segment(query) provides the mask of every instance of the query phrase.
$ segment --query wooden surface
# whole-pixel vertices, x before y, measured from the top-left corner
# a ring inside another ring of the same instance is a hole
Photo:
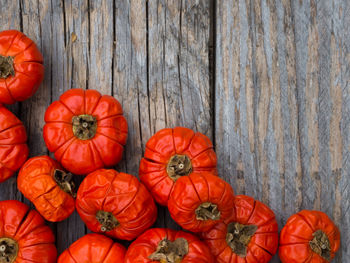
[[[0,31],[11,28],[20,30],[36,41],[45,58],[45,81],[33,98],[9,107],[26,125],[29,137],[30,155],[34,156],[48,153],[42,137],[43,118],[46,107],[67,89],[75,88],[97,89],[104,93],[113,95],[122,103],[130,130],[123,160],[116,169],[136,175],[145,144],[152,134],[161,128],[182,125],[204,133],[213,140],[217,152],[220,175],[232,184],[237,194],[247,194],[263,201],[275,211],[280,229],[291,214],[303,209],[315,209],[325,211],[342,230],[342,247],[334,262],[347,262],[350,256],[350,177],[350,66],[350,1],[336,0],[229,0],[225,1],[203,0],[159,0],[155,1],[133,0],[70,0],[64,1],[32,0],[0,0]],[[61,252],[88,231],[76,213],[66,221],[51,225],[56,233],[58,250]],[[16,189],[16,177],[0,185],[0,199],[18,199],[28,203]],[[177,227],[165,209],[161,208],[157,226]],[[279,262],[276,256],[272,262]]]

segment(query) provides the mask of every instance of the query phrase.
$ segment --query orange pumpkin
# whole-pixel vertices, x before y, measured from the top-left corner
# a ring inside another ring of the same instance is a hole
[[[238,194],[235,198],[231,217],[223,222],[216,224],[212,229],[207,232],[202,233],[203,238],[215,257],[218,263],[238,263],[253,262],[266,263],[270,261],[272,257],[276,253],[278,245],[278,225],[276,221],[274,212],[264,204],[250,197]]]
[[[52,103],[45,112],[45,124],[43,132],[44,139],[49,151],[54,152],[56,158],[62,165],[66,169],[74,174],[81,175],[85,175],[103,167],[110,167],[116,165],[121,159],[127,137],[128,126],[120,103],[114,97],[107,95],[102,95],[95,90],[71,89],[62,94],[59,100]]]
[[[172,218],[181,226],[185,229],[194,232],[202,232],[210,230],[216,224],[227,219],[231,216],[234,204],[234,193],[232,187],[226,182],[220,178],[208,172],[202,172],[198,173],[193,173],[188,176],[185,176],[178,179],[170,196],[168,207]]]
[[[135,238],[151,226],[155,221],[157,217],[157,209],[152,197],[144,185],[134,176],[124,173],[120,173],[111,169],[100,169],[88,175],[81,184],[78,191],[76,203],[77,210],[80,216],[90,230],[94,232],[104,233],[109,236],[120,239],[131,240]]]
[[[18,188],[23,194],[28,199],[34,204],[36,208],[45,219],[49,221],[55,222],[64,220],[72,214],[75,208],[75,202],[73,196],[75,196],[74,189],[74,184],[71,180],[73,175],[65,172],[59,164],[48,156],[42,156],[29,159],[20,170],[17,180]]]
[[[75,242],[66,250],[62,253],[58,259],[57,263],[115,263],[122,263],[124,259],[125,249],[121,244],[115,243],[109,238],[105,236],[98,234],[87,234]]]
[[[16,200],[10,200],[6,201],[0,201],[0,263],[27,263],[31,262],[50,263],[55,263],[57,258],[57,251],[55,245],[55,236],[49,227],[45,225],[44,219],[34,210],[30,210],[28,206]]]
[[[12,104],[18,101],[22,101],[32,96],[37,90],[44,77],[43,57],[34,42],[22,33],[16,30],[8,30],[0,32],[0,103],[8,104]]]
[[[302,211],[290,217],[281,232],[280,237],[279,257],[283,263],[302,263],[306,262],[319,263],[328,263],[334,258],[335,254],[340,247],[340,233],[338,229],[329,217],[324,213],[320,211],[302,210]]]
[[[154,228],[148,230],[137,238],[130,246],[125,257],[125,263],[181,263],[214,263],[215,261],[208,247],[194,235],[181,231],[175,231],[170,229],[158,228]]]
[[[13,114],[2,105],[0,103],[0,183],[6,180],[14,174],[21,166],[26,160],[28,156],[29,151],[28,147],[26,143],[27,139],[25,128],[20,120]]]
[[[146,186],[152,194],[156,201],[161,205],[166,206],[171,192],[177,180],[181,177],[189,175],[191,173],[197,173],[203,171],[208,171],[217,174],[216,166],[217,160],[212,143],[208,137],[198,132],[196,133],[190,129],[182,127],[177,127],[172,129],[168,128],[159,131],[151,137],[147,143],[144,158],[141,160],[139,172],[140,179]]]

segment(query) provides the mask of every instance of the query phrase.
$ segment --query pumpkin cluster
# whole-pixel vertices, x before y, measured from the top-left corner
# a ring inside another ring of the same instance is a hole
[[[53,153],[54,159],[49,156],[36,156],[27,160],[29,152],[25,128],[21,121],[1,104],[0,109],[0,182],[5,181],[18,170],[17,186],[26,198],[34,204],[36,210],[30,210],[28,206],[16,200],[0,201],[0,263],[40,262],[45,263],[103,262],[148,263],[156,262],[167,263],[242,263],[249,262],[268,263],[279,248],[279,257],[283,263],[330,262],[340,246],[340,232],[328,216],[322,212],[304,210],[290,217],[279,236],[275,213],[265,204],[248,196],[235,194],[230,184],[220,178],[217,168],[217,157],[211,140],[203,134],[184,127],[166,128],[155,133],[146,144],[144,155],[140,162],[139,177],[114,170],[114,166],[121,160],[127,140],[128,128],[121,104],[113,96],[103,95],[95,90],[72,89],[63,93],[58,100],[52,103],[45,112],[44,140],[49,151]],[[38,88],[44,76],[43,57],[33,41],[20,32],[10,29],[0,33],[0,103],[9,104],[28,99]],[[57,222],[67,219],[75,210],[92,233],[80,238],[58,257],[53,233],[44,221]],[[187,232],[161,228],[151,228],[157,218],[157,204],[167,207],[173,220]],[[127,250],[115,239],[133,241]],[[79,187],[74,180],[77,175],[85,176]]]

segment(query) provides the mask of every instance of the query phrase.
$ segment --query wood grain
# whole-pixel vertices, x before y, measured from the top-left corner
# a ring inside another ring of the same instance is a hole
[[[345,59],[348,55],[349,40],[346,33],[349,22],[344,13],[350,9],[346,1],[258,1],[241,0],[219,2],[216,11],[216,38],[215,129],[216,149],[221,161],[219,167],[221,175],[231,182],[238,194],[246,193],[267,203],[276,213],[281,228],[289,216],[301,209],[315,209],[325,211],[340,228],[343,238],[342,243],[349,241],[349,217],[348,140],[349,132],[347,112],[349,61]],[[334,262],[344,262],[349,254],[348,246],[343,245]],[[272,262],[279,262],[276,256]]]
[[[187,1],[170,0],[148,1],[148,65],[149,119],[150,135],[165,127],[184,126],[201,132],[212,138],[213,133],[211,103],[211,91],[209,77],[209,42],[210,18],[209,13],[210,1],[199,1],[195,0]],[[171,219],[166,209],[162,208],[159,211],[161,216],[157,222],[161,225],[174,228],[179,228]],[[145,137],[144,143],[150,137]]]
[[[280,229],[291,214],[303,209],[317,209],[326,212],[340,227],[343,245],[334,262],[345,262],[350,256],[350,251],[347,245],[350,241],[350,188],[349,183],[350,151],[350,34],[349,1],[235,0],[224,1],[202,0],[115,1],[67,0],[56,1],[20,0],[0,0],[3,11],[0,16],[0,30],[12,28],[21,30],[35,41],[45,57],[45,79],[38,92],[29,100],[8,107],[26,124],[29,137],[30,155],[34,156],[48,153],[42,138],[43,117],[46,107],[66,90],[73,88],[96,89],[103,93],[112,95],[121,102],[129,125],[129,136],[123,159],[116,169],[136,175],[148,139],[159,129],[181,125],[209,135],[216,147],[220,176],[230,182],[237,194],[248,194],[268,204],[276,213]],[[50,224],[56,233],[58,249],[60,253],[77,239],[89,232],[75,212],[69,219],[57,224]],[[17,190],[15,177],[0,185],[0,200],[16,199],[29,203]],[[156,226],[178,228],[165,208],[160,207]],[[276,256],[272,262],[280,262]],[[83,179],[76,178],[78,184]]]

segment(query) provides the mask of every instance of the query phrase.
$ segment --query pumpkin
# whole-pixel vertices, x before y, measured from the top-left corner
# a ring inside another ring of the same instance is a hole
[[[76,207],[79,214],[89,229],[94,232],[104,233],[109,236],[120,239],[131,240],[135,238],[147,229],[152,226],[156,219],[157,215],[157,209],[152,197],[144,185],[138,181],[137,177],[124,173],[120,173],[111,169],[100,169],[90,174],[85,178],[80,186],[77,194]]]
[[[170,196],[168,207],[172,218],[181,226],[185,229],[194,232],[202,232],[207,231],[216,224],[230,217],[232,213],[234,198],[234,193],[232,187],[226,182],[220,178],[208,172],[202,172],[200,173],[192,174],[178,179]]]
[[[0,201],[0,263],[26,263],[30,262],[45,263],[56,263],[57,253],[55,245],[55,238],[53,233],[49,227],[45,225],[44,220],[36,210],[29,210],[28,206],[16,200],[11,200],[7,201]]]
[[[228,219],[216,225],[209,231],[201,234],[203,238],[215,257],[218,263],[237,263],[252,262],[265,263],[269,262],[277,250],[278,244],[278,225],[276,221],[274,212],[264,204],[250,197],[242,195],[235,196],[234,206],[232,210],[232,216]]]
[[[59,164],[48,156],[40,156],[38,157],[34,157],[30,159],[24,164],[20,170],[17,180],[18,189],[22,192],[23,195],[33,203],[38,211],[46,220],[54,222],[61,221],[69,217],[73,212],[75,208],[75,202],[73,196],[75,196],[74,189],[74,184],[71,180],[73,175],[65,172]]]
[[[95,90],[71,89],[61,95],[59,100],[52,103],[45,112],[45,124],[43,132],[45,142],[49,150],[54,153],[55,157],[66,169],[74,174],[83,175],[87,174],[101,168],[113,166],[121,160],[124,147],[127,137],[127,123],[124,117],[121,105],[114,97],[106,95],[102,95]]]
[[[77,263],[75,262],[84,263],[112,263],[116,262],[121,263],[123,262],[125,253],[125,249],[121,244],[115,243],[109,238],[105,236],[98,234],[87,234],[75,242],[66,250],[62,253],[58,259],[57,263]]]
[[[149,263],[153,262],[170,263],[214,263],[215,261],[208,248],[205,244],[192,234],[181,231],[175,231],[170,229],[154,228],[155,229],[150,229],[140,236],[132,243],[127,251],[124,263]]]
[[[22,101],[32,96],[37,90],[44,77],[43,57],[34,42],[22,33],[16,30],[8,30],[0,32],[0,103],[8,104],[12,104],[18,101]]]
[[[4,107],[5,106],[0,105],[0,183],[4,181],[13,175],[21,166],[26,160],[28,156],[29,151],[28,147],[26,143],[27,137],[25,129],[21,121],[17,117]]]
[[[168,128],[160,130],[150,138],[146,145],[144,157],[141,161],[139,172],[140,179],[146,186],[152,194],[156,201],[161,205],[166,206],[171,192],[178,178],[189,175],[191,173],[195,173],[203,171],[209,171],[216,175],[217,160],[212,143],[208,137],[198,132],[196,133],[190,129],[182,127],[177,127],[172,129]]]
[[[283,228],[280,235],[280,239],[279,256],[282,262],[295,263],[303,262],[322,263],[328,263],[333,259],[340,246],[340,233],[337,227],[327,215],[321,211],[303,210],[298,213],[293,215],[288,219],[286,224]]]

